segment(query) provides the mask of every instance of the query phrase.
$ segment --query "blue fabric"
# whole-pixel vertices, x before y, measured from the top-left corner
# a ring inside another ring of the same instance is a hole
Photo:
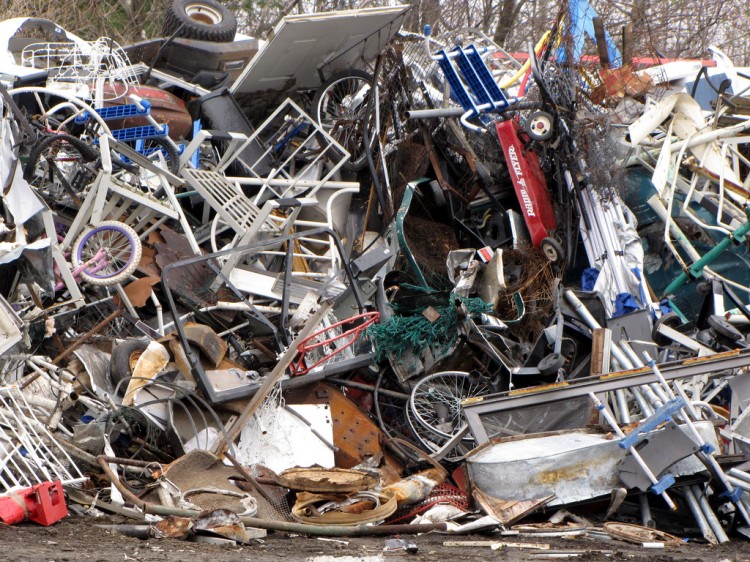
[[[595,268],[586,268],[583,272],[581,282],[582,286],[582,290],[589,292],[594,290],[594,287],[599,275],[600,271]]]
[[[615,307],[615,311],[612,317],[617,317],[625,315],[629,313],[637,311],[641,308],[638,302],[634,296],[628,293],[620,293],[616,298],[614,303]]]
[[[680,312],[675,310],[672,301],[665,299],[659,302],[659,307],[662,315],[666,314],[670,312],[675,312],[683,318],[684,318]],[[682,320],[685,321],[687,320]]]
[[[569,25],[569,34],[573,40],[572,49],[573,62],[578,63],[580,60],[584,49],[585,37],[587,36],[593,41],[595,41],[595,36],[593,22],[593,18],[597,16],[597,13],[591,5],[588,0],[570,0],[569,7],[570,24]],[[616,45],[609,33],[605,31],[605,41],[610,60],[610,67],[617,68],[622,65],[622,58]],[[565,63],[565,49],[561,46],[558,50],[558,60]]]

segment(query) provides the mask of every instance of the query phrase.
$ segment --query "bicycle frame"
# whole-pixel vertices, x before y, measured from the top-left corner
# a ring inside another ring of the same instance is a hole
[[[107,250],[104,248],[100,248],[91,259],[70,270],[76,282],[80,284],[81,278],[81,272],[87,270],[92,273],[96,273],[106,268],[108,264],[107,255]],[[66,287],[64,281],[58,280],[54,286],[54,291],[56,292],[61,290]],[[60,273],[59,268],[55,263],[55,277],[58,278]]]

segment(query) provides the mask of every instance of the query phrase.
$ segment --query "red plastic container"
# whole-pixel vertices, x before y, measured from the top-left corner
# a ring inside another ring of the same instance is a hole
[[[20,523],[26,520],[32,521],[45,526],[49,526],[63,518],[68,514],[63,488],[60,481],[45,482],[10,494],[0,498],[0,520],[9,525]]]

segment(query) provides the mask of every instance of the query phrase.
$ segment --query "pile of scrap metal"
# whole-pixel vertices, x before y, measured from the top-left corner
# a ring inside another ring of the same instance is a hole
[[[750,401],[748,336],[750,155],[746,144],[749,79],[717,51],[714,66],[678,61],[639,69],[626,28],[621,53],[585,0],[573,0],[520,64],[477,30],[459,30],[439,36],[401,31],[408,6],[285,17],[266,43],[237,35],[235,17],[214,0],[172,3],[164,26],[168,38],[122,47],[109,40],[84,41],[46,20],[23,18],[0,23],[4,43],[1,168],[4,221],[0,227],[0,435],[2,442],[0,517],[8,523],[30,518],[49,525],[67,513],[62,490],[78,512],[169,516],[155,528],[127,528],[138,535],[184,537],[222,528],[231,540],[249,540],[243,525],[316,534],[421,532],[430,529],[470,529],[545,521],[552,507],[558,524],[578,505],[586,505],[586,529],[606,520],[630,522],[717,544],[750,526]]]

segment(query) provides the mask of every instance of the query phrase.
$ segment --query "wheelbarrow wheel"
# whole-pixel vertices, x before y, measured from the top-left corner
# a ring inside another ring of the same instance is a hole
[[[369,119],[368,106],[368,99],[371,91],[372,75],[364,71],[352,69],[334,75],[319,87],[312,100],[313,115],[323,129],[350,153],[350,159],[342,167],[354,171],[363,169],[367,162],[366,151],[370,149],[371,142],[365,138],[365,119]]]
[[[170,36],[181,28],[177,36],[193,39],[214,42],[230,42],[234,40],[237,28],[237,20],[233,13],[223,5],[213,0],[174,0],[167,8],[163,26],[163,36]]]

